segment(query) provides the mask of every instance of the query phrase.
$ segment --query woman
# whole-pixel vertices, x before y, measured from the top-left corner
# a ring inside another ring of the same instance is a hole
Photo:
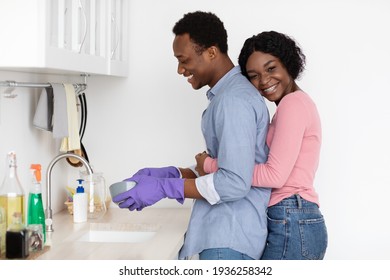
[[[261,95],[277,105],[276,111],[271,122],[267,136],[267,144],[270,149],[267,162],[255,166],[253,178],[253,186],[272,188],[271,196],[267,211],[268,219],[268,231],[267,244],[261,259],[323,259],[327,246],[327,231],[324,219],[319,209],[319,201],[318,196],[313,186],[313,182],[319,161],[321,141],[321,125],[319,115],[315,105],[311,98],[297,85],[296,80],[304,70],[305,57],[301,50],[294,40],[283,34],[273,31],[261,33],[246,40],[239,56],[239,62],[242,72],[259,91]],[[197,171],[201,174],[215,172],[218,168],[216,159],[212,159],[204,153],[196,155],[197,165]]]

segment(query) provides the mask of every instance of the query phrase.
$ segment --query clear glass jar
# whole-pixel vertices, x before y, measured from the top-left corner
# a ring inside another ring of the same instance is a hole
[[[43,233],[42,224],[31,224],[27,226],[29,241],[29,252],[35,252],[40,251],[43,249],[44,245],[44,240]]]
[[[88,219],[97,219],[103,217],[107,210],[107,190],[106,183],[102,172],[96,172],[90,175],[85,171],[79,173],[81,177],[84,181],[84,185],[85,191],[88,195]]]

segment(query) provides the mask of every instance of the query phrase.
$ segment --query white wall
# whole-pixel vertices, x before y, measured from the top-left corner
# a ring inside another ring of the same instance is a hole
[[[29,170],[31,163],[38,163],[42,165],[42,184],[45,207],[46,209],[46,186],[45,181],[46,168],[54,157],[59,153],[60,141],[53,139],[52,134],[46,131],[39,130],[32,126],[32,121],[40,93],[42,89],[20,88],[16,88],[13,93],[18,95],[14,98],[5,98],[2,93],[6,88],[0,88],[0,180],[2,181],[5,174],[6,156],[9,151],[13,150],[17,153],[18,176],[26,194],[28,193],[31,180],[31,175]],[[65,186],[72,184],[74,180],[72,176],[78,176],[78,170],[68,165],[64,160],[57,163],[52,172],[52,185],[53,189],[52,198],[53,209],[56,213],[64,206],[64,202],[66,198]],[[0,80],[4,81],[8,80],[20,82],[45,83],[49,81],[54,82],[77,83],[81,83],[82,79],[78,76],[72,77],[68,77],[48,74],[42,75],[5,71],[0,71]],[[1,38],[0,45],[5,43]]]
[[[88,104],[88,124],[84,138],[84,142],[91,161],[96,169],[104,172],[108,184],[126,178],[142,167],[171,165],[188,166],[194,162],[194,154],[205,149],[200,129],[201,114],[207,104],[205,89],[195,92],[186,81],[176,73],[177,64],[172,52],[172,26],[184,13],[197,10],[213,11],[223,20],[228,31],[230,55],[236,61],[243,42],[247,37],[265,30],[275,30],[286,33],[297,39],[307,57],[307,70],[299,84],[316,101],[322,118],[323,130],[322,156],[315,184],[320,197],[322,211],[327,221],[330,240],[326,259],[390,259],[390,227],[387,221],[390,175],[390,137],[388,132],[390,111],[387,107],[390,92],[388,84],[390,56],[390,42],[388,32],[390,3],[384,0],[273,1],[247,0],[238,1],[216,0],[212,1],[202,0],[194,1],[172,0],[159,1],[147,0],[132,0],[130,4],[130,73],[128,79],[91,76],[88,80],[87,100]],[[28,168],[29,162],[40,159],[45,166],[57,152],[57,145],[47,133],[32,128],[31,120],[39,91],[19,89],[19,97],[13,100],[0,99],[0,159],[10,148],[19,151],[20,167]],[[61,80],[65,77],[0,72],[1,80],[34,81]],[[157,207],[177,207],[176,201],[162,201]],[[57,169],[70,170],[67,181],[74,176],[75,171],[64,163]],[[27,185],[29,176],[19,170],[20,176]],[[62,207],[63,197],[57,198],[56,209]],[[58,185],[72,184],[60,177]],[[0,163],[0,175],[3,175],[3,167]],[[274,110],[273,104],[269,104],[270,112]]]

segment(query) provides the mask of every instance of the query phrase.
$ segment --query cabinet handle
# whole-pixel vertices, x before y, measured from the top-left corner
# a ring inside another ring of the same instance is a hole
[[[83,15],[84,26],[84,30],[80,46],[79,51],[79,53],[81,53],[83,45],[84,45],[86,39],[87,31],[87,22],[86,13],[83,5],[81,1],[82,0],[79,0],[79,9],[81,12],[82,17]]]
[[[114,26],[115,36],[116,41],[114,47],[111,52],[111,59],[113,59],[116,53],[116,51],[119,45],[120,40],[119,31],[118,25],[115,17],[112,14],[111,19],[112,25]]]

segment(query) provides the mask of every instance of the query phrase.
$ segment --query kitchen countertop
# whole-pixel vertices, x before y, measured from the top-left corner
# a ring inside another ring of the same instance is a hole
[[[191,212],[191,208],[146,208],[141,211],[130,211],[126,209],[122,209],[110,207],[104,216],[99,219],[90,219],[86,222],[77,224],[73,223],[73,217],[65,210],[53,216],[53,227],[54,231],[47,234],[46,247],[46,251],[35,259],[44,260],[77,260],[81,259],[86,260],[101,260],[105,259],[116,260],[124,259],[145,260],[155,260],[176,259],[183,242]],[[79,240],[91,229],[97,229],[126,230],[148,232],[156,232],[149,240],[134,243],[122,242],[89,242]]]

